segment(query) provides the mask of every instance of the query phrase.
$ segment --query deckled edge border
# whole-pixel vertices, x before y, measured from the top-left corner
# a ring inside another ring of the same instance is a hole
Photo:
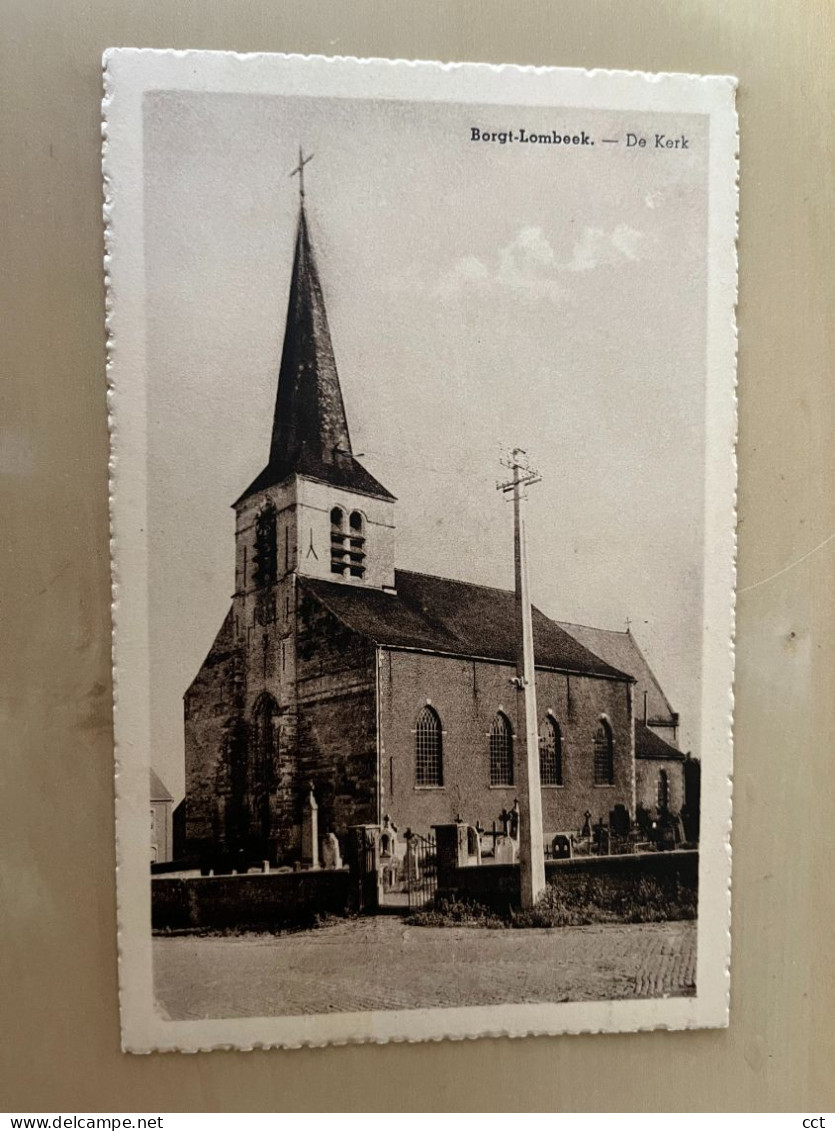
[[[738,359],[740,136],[736,97],[739,79],[730,75],[703,75],[685,72],[645,72],[640,70],[424,60],[294,53],[209,51],[195,49],[109,48],[102,55],[103,96],[101,110],[104,258],[107,422],[109,438],[108,487],[109,544],[111,575],[111,663],[114,721],[119,713],[119,682],[118,661],[119,611],[118,528],[115,501],[118,479],[119,434],[114,375],[117,348],[113,323],[113,287],[111,269],[114,242],[113,203],[109,165],[108,111],[113,101],[113,82],[108,63],[112,54],[133,52],[188,60],[195,57],[222,56],[244,62],[266,58],[327,63],[372,64],[448,71],[473,68],[486,69],[498,74],[509,70],[533,75],[567,71],[590,79],[601,75],[644,80],[651,83],[685,79],[698,82],[726,82],[732,91],[731,111],[735,126],[735,147],[733,157],[733,263],[734,269],[731,298],[732,367],[732,511],[733,517],[730,607],[730,633],[728,641],[731,680],[728,705],[728,740],[732,762],[727,781],[725,845],[728,858],[727,885],[725,992],[726,1024],[654,1024],[627,1030],[590,1027],[528,1028],[523,1029],[491,1028],[463,1034],[335,1037],[320,1040],[266,1041],[247,1044],[228,1042],[171,1047],[163,1046],[136,1047],[125,1042],[122,935],[123,895],[119,876],[122,853],[118,815],[120,799],[120,749],[114,726],[114,753],[117,947],[118,953],[118,997],[122,1027],[122,1050],[138,1055],[279,1049],[289,1050],[371,1044],[431,1043],[499,1038],[518,1039],[541,1036],[596,1035],[616,1036],[634,1033],[721,1029],[727,1027],[730,1008],[730,968],[731,964],[733,747],[734,730],[738,531]]]

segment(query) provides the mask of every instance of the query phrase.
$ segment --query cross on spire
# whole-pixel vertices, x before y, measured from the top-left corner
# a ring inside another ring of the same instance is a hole
[[[299,149],[299,162],[297,166],[288,176],[292,177],[298,174],[299,178],[299,186],[300,200],[303,204],[305,194],[304,189],[304,168],[313,158],[315,154],[311,154],[307,157],[304,157],[303,150],[300,144]]]

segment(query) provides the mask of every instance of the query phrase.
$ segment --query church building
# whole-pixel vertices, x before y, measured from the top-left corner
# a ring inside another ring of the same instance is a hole
[[[515,676],[517,628],[514,592],[396,568],[396,499],[354,456],[302,194],[270,450],[266,466],[234,504],[236,563],[232,604],[203,665],[185,695],[186,831],[188,851],[235,849],[282,864],[299,860],[303,802],[314,788],[320,836],[390,819],[400,830],[426,834],[433,825],[457,820],[488,827],[515,804],[517,769]],[[595,822],[619,805],[634,813],[647,759],[680,774],[671,711],[647,666],[645,673],[628,642],[608,639],[622,636],[558,623],[533,609],[544,834],[580,830],[589,812]],[[667,795],[667,803],[680,807],[678,777]]]

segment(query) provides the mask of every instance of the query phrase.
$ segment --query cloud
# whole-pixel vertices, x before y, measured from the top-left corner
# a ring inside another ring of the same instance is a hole
[[[615,263],[624,259],[634,261],[639,259],[645,239],[644,235],[624,224],[619,224],[610,233],[598,228],[586,227],[575,245],[568,269],[575,271],[586,271],[602,265]]]
[[[561,259],[541,227],[527,226],[521,228],[511,242],[497,251],[489,262],[470,254],[457,260],[443,276],[436,289],[438,295],[444,299],[466,291],[502,288],[515,292],[521,297],[559,302],[567,295],[568,289],[564,277],[566,273],[591,270],[602,265],[641,259],[646,236],[622,223],[610,231],[592,227],[584,228],[569,255]]]
[[[455,269],[456,276],[463,281],[468,281],[476,284],[485,280],[489,277],[489,271],[486,265],[480,260],[473,256],[467,256],[457,262]]]
[[[508,289],[522,296],[559,301],[566,292],[557,279],[558,267],[554,250],[540,227],[527,226],[520,229],[512,241],[498,251],[489,263],[475,256],[469,255],[457,260],[444,275],[436,289],[438,294],[445,298],[468,290],[494,288]]]

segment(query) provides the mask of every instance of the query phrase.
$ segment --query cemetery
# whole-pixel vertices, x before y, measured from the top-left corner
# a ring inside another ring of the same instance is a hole
[[[308,927],[331,916],[401,914],[420,924],[419,914],[459,903],[515,919],[515,925],[560,925],[559,917],[521,919],[520,815],[517,803],[488,830],[459,821],[434,826],[430,837],[398,830],[387,816],[381,826],[361,825],[348,829],[344,858],[335,834],[318,835],[316,798],[310,789],[304,807],[301,860],[292,867],[231,857],[181,861],[179,872],[157,870],[152,879],[152,923],[154,930],[270,930]],[[633,820],[622,806],[615,806],[607,821],[592,822],[589,812],[579,832],[558,832],[545,839],[545,904],[594,906],[599,913],[586,921],[618,921],[617,908],[623,908],[623,921],[695,917],[699,850],[686,839],[682,820],[662,813]],[[649,907],[635,907],[635,900],[642,897]],[[425,921],[438,925],[443,920],[436,915]]]

